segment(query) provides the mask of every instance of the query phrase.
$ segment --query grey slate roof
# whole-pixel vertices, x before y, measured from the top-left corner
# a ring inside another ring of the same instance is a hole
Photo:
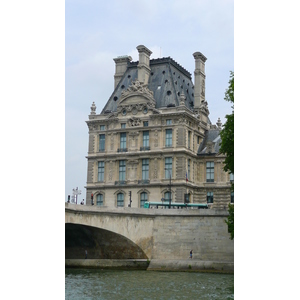
[[[183,92],[186,98],[185,103],[186,107],[193,110],[194,102],[194,86],[192,82],[191,75],[188,71],[181,66],[170,57],[154,59],[150,61],[151,74],[149,79],[148,88],[153,92],[154,98],[156,101],[156,108],[166,107],[169,105],[179,106],[179,98],[181,93]],[[122,92],[128,88],[131,84],[131,82],[136,80],[138,76],[137,66],[139,62],[130,62],[122,78],[103,109],[101,113],[102,114],[107,110],[116,111],[118,103]]]
[[[198,153],[198,155],[214,155],[218,153],[220,149],[221,138],[220,137],[220,129],[209,129],[211,130],[207,130],[205,134],[205,137],[199,146]],[[210,154],[206,152],[207,148],[207,144],[208,142],[212,142],[213,144],[213,150]]]

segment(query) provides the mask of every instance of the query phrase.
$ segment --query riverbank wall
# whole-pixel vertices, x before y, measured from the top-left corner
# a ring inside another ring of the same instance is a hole
[[[165,259],[162,260],[158,259],[152,259],[151,261],[144,259],[75,259],[65,259],[65,268],[95,268],[99,269],[122,270],[137,270],[160,271],[168,271],[191,272],[204,272],[221,273],[225,273],[234,274],[234,262],[210,261],[206,261],[194,259],[179,260]]]
[[[68,268],[93,268],[102,269],[131,270],[145,270],[148,268],[149,264],[149,260],[145,259],[65,259],[65,267]]]

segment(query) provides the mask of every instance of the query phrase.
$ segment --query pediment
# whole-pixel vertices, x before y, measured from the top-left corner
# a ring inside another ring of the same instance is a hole
[[[155,102],[156,104],[153,94],[153,92],[149,90],[147,86],[141,83],[137,80],[132,82],[132,83],[128,88],[128,89],[122,92],[118,106],[123,106],[139,104],[147,104],[147,106],[151,107],[155,107]]]

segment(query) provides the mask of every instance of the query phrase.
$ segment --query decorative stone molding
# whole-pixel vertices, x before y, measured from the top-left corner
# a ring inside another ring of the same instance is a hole
[[[94,122],[87,122],[87,125],[89,129],[89,131],[93,131],[97,130],[97,124]]]
[[[106,134],[109,136],[110,144],[110,151],[113,151],[114,150],[115,140],[115,135],[118,133],[113,132]]]
[[[131,127],[140,126],[141,122],[141,119],[136,117],[133,117],[129,118],[127,122]]]
[[[129,160],[127,163],[127,165],[129,177],[128,179],[131,181],[135,181],[137,177],[137,170],[138,164],[138,160]]]
[[[145,84],[141,84],[137,79],[135,82],[134,80],[130,86],[129,86],[127,90],[123,91],[120,98],[119,106],[128,98],[134,96],[142,96],[142,97],[147,99],[147,105],[150,107],[156,108],[155,107],[156,102],[154,98],[153,93]]]
[[[109,166],[108,170],[109,168],[108,177],[109,181],[113,181],[114,171],[114,162],[112,161],[109,162]]]
[[[158,180],[159,178],[159,159],[160,161],[161,157],[153,157],[155,158],[151,158],[154,160],[152,166],[153,164],[152,171],[152,176],[151,180],[153,178],[154,180]]]
[[[159,145],[159,135],[158,130],[155,130],[153,134],[154,140],[154,147],[158,147]]]
[[[209,113],[207,100],[206,102],[205,100],[201,102],[200,106],[200,110],[203,114],[204,113],[208,115]]]
[[[133,131],[135,132],[129,132],[129,148],[135,150],[137,150],[138,146],[138,142],[139,132],[137,131]]]

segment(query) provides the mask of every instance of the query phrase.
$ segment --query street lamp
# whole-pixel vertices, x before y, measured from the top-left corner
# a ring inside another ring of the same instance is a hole
[[[169,185],[170,193],[169,204],[169,208],[171,208],[171,197],[172,199],[171,195],[172,197],[171,184],[171,173],[169,169],[165,168],[165,171],[166,169],[169,173],[170,182]]]

